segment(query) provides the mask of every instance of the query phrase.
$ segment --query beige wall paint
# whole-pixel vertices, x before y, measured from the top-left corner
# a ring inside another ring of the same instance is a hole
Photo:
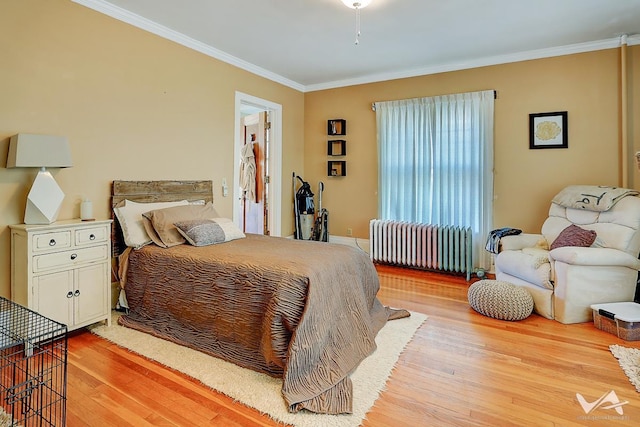
[[[632,154],[636,152],[640,151],[640,44],[629,48],[627,59],[628,74],[628,121],[629,143]],[[632,182],[635,188],[640,188],[640,165],[636,164],[631,164],[632,176]]]
[[[313,183],[321,180],[325,182],[324,206],[330,211],[330,234],[345,236],[347,228],[352,228],[355,237],[368,238],[368,221],[377,216],[377,166],[375,114],[371,108],[371,102],[492,89],[497,90],[498,98],[495,103],[495,180],[494,227],[510,226],[533,232],[538,231],[547,213],[550,199],[563,187],[570,184],[619,185],[619,87],[620,65],[619,48],[600,51],[486,67],[315,92],[305,93],[305,179]],[[560,111],[568,111],[569,149],[529,150],[528,113]],[[347,177],[340,178],[326,177],[326,121],[333,118],[347,119]],[[631,49],[636,63],[632,73],[638,83],[638,45]],[[634,87],[634,111],[640,111],[638,89]],[[640,144],[636,128],[635,147]]]
[[[3,65],[0,70],[0,211],[0,295],[8,297],[10,293],[10,233],[8,225],[22,222],[27,192],[37,171],[20,169],[5,169],[9,138],[19,132],[57,134],[69,137],[75,166],[68,169],[52,169],[53,174],[66,195],[59,219],[78,217],[81,197],[93,200],[95,216],[109,218],[110,182],[117,179],[213,179],[215,186],[215,202],[219,212],[230,217],[232,213],[232,197],[222,198],[220,185],[223,178],[231,181],[233,172],[234,114],[236,90],[283,105],[283,218],[282,229],[285,234],[292,230],[291,187],[289,178],[293,169],[302,171],[304,95],[300,92],[249,73],[66,0],[7,0],[0,3],[0,51]]]
[[[325,182],[324,205],[329,209],[331,234],[343,236],[350,227],[357,237],[368,238],[368,220],[376,216],[377,164],[375,120],[371,102],[488,89],[497,89],[495,124],[496,199],[494,225],[519,227],[529,231],[538,230],[546,214],[549,200],[561,187],[572,183],[619,184],[619,51],[615,49],[315,92],[304,94],[251,74],[65,0],[4,0],[0,5],[0,49],[4,66],[0,68],[0,208],[0,295],[9,297],[9,224],[21,223],[26,195],[36,171],[4,168],[10,135],[20,132],[60,134],[70,138],[75,167],[52,172],[67,195],[59,218],[78,217],[80,197],[92,198],[96,217],[109,216],[109,185],[113,179],[213,179],[218,210],[230,217],[233,201],[220,195],[221,178],[231,179],[233,171],[234,98],[236,90],[283,105],[283,171],[282,233],[293,231],[290,175],[295,170],[317,189],[318,180]],[[569,110],[569,150],[528,150],[528,113]],[[326,177],[326,119],[347,118],[347,178]],[[629,130],[633,152],[640,150],[640,127],[636,122],[640,107],[640,45],[629,48]],[[634,165],[633,183],[640,179]]]

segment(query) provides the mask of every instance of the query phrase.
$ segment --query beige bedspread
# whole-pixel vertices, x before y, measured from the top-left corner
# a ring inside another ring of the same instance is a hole
[[[291,413],[306,409],[314,412],[335,414],[352,412],[352,387],[349,376],[362,360],[376,349],[374,338],[390,316],[401,317],[409,312],[398,313],[383,307],[376,297],[379,286],[377,273],[367,254],[349,246],[254,235],[247,234],[247,238],[205,247],[182,245],[166,249],[150,246],[129,253],[126,289],[131,313],[120,318],[123,325],[138,329],[211,354],[242,366],[283,378],[282,394]]]

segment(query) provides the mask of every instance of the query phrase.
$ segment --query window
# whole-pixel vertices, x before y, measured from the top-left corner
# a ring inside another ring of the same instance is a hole
[[[484,251],[485,239],[492,227],[493,181],[493,121],[494,91],[478,92],[375,103],[378,140],[378,170],[379,218],[384,219],[443,225],[469,227],[473,230],[474,266],[490,268],[490,255]]]

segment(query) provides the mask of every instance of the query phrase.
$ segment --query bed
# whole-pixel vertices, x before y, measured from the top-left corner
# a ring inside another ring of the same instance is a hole
[[[166,225],[154,220],[163,215],[173,221],[177,211],[184,215],[205,211],[202,218],[182,218],[171,225],[185,241],[163,247],[162,230],[158,242],[131,249],[131,244],[120,254],[121,280],[130,311],[119,319],[120,324],[199,350],[242,366],[283,379],[282,395],[290,413],[302,410],[331,414],[350,413],[353,395],[349,374],[376,348],[375,337],[387,320],[407,316],[408,312],[384,307],[376,297],[379,287],[377,272],[367,254],[357,248],[321,242],[296,240],[243,233],[218,217],[209,218],[212,198],[210,181],[114,181],[112,195],[116,222],[113,246],[123,251],[123,235],[130,234],[120,219],[122,207],[129,205],[144,211],[147,205],[160,208],[144,215],[144,224],[150,234]],[[233,238],[199,246],[204,240],[185,232],[185,224],[211,225],[206,221],[217,221],[212,227],[225,228],[224,236]],[[165,207],[157,204],[178,201],[184,207]]]

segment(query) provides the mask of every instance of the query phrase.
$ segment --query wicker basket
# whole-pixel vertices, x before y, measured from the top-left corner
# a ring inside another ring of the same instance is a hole
[[[640,321],[629,321],[616,318],[616,311],[615,303],[611,304],[601,305],[592,306],[593,314],[594,326],[599,329],[612,334],[626,341],[636,341],[640,340]],[[640,304],[635,304],[639,314],[640,316]],[[626,304],[629,308],[629,304],[633,304],[635,303],[617,303],[620,304]]]

